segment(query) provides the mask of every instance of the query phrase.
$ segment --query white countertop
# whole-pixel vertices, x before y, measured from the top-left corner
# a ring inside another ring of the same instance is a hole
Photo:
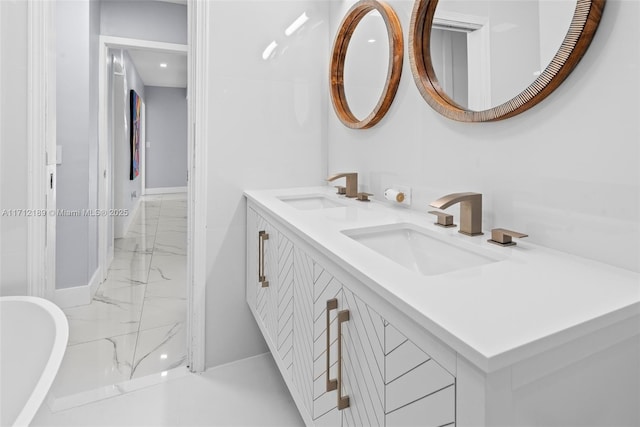
[[[486,372],[491,372],[602,328],[640,314],[640,274],[539,246],[521,238],[514,247],[500,247],[487,242],[491,231],[484,230],[485,235],[472,237],[459,234],[456,228],[443,228],[433,225],[434,216],[376,201],[365,203],[335,195],[333,187],[310,187],[272,190],[245,191],[245,195],[259,206],[274,215],[306,241],[408,315],[456,351]],[[343,230],[397,223],[410,223],[451,239],[457,244],[470,246],[504,260],[439,275],[424,276],[403,267],[343,234]],[[321,194],[344,203],[345,207],[311,210],[300,210],[282,201],[278,197]]]

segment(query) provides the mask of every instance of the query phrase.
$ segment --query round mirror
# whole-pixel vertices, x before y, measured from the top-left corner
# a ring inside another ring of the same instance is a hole
[[[391,7],[385,3],[372,0],[361,0],[350,9],[341,23],[334,43],[330,71],[331,99],[337,115],[343,124],[351,128],[360,129],[369,128],[379,122],[389,109],[398,87],[401,75],[403,56],[403,38],[399,19]]]
[[[410,60],[414,79],[423,97],[435,110],[452,119],[473,122],[501,120],[518,114],[534,106],[551,93],[570,73],[582,57],[593,37],[606,0],[416,0],[412,16],[410,38]]]

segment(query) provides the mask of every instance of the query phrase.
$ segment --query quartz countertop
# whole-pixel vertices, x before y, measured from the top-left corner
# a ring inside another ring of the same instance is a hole
[[[537,245],[525,240],[517,240],[517,246],[501,247],[488,243],[490,231],[484,230],[484,235],[471,237],[457,233],[458,228],[444,228],[433,225],[434,217],[425,213],[377,201],[366,203],[336,195],[333,187],[309,187],[271,190],[245,191],[245,196],[278,219],[296,234],[399,309],[485,372],[492,372],[609,326],[635,317],[640,319],[640,274]],[[345,230],[389,224],[412,224],[440,235],[454,243],[473,248],[500,260],[495,262],[441,274],[425,276],[401,266],[344,234]],[[281,198],[320,194],[345,206],[311,210],[301,210],[286,203]],[[640,321],[635,332],[640,334]]]

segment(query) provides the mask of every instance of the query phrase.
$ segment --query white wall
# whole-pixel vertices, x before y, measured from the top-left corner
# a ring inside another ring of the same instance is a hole
[[[146,141],[150,143],[145,152],[145,183],[147,188],[187,187],[187,111],[186,88],[176,88],[145,86],[146,116]]]
[[[14,2],[0,1],[0,209],[27,209],[27,48],[27,2]],[[0,216],[0,295],[27,295],[27,218],[23,216]]]
[[[187,7],[183,5],[162,2],[143,0],[101,0],[101,34],[105,35],[183,44],[187,44]]]
[[[529,233],[528,241],[636,271],[640,271],[640,143],[640,104],[637,99],[639,94],[640,32],[637,22],[640,12],[640,3],[621,0],[609,0],[597,33],[585,56],[567,80],[541,104],[513,118],[495,123],[465,124],[446,119],[428,106],[415,87],[407,56],[399,89],[388,115],[376,126],[366,131],[346,129],[331,110],[328,119],[329,172],[356,171],[360,173],[361,190],[370,191],[380,198],[386,185],[407,184],[414,188],[413,208],[425,213],[425,222],[434,220],[427,213],[428,203],[445,194],[461,191],[476,191],[484,194],[484,228],[502,227]],[[393,0],[389,3],[395,8],[401,20],[406,40],[413,3],[407,0]],[[332,2],[330,26],[332,38],[346,9],[352,2]],[[458,216],[458,206],[447,209]]]
[[[130,93],[132,88],[145,103],[145,87],[129,55],[125,50],[121,55],[120,50],[110,50],[123,59],[123,65],[124,77],[120,77],[118,81],[114,80],[113,98],[114,106],[114,137],[115,150],[113,171],[114,177],[114,209],[125,209],[129,210],[129,216],[114,216],[114,234],[116,238],[123,237],[129,224],[133,217],[135,208],[141,194],[141,177],[139,176],[131,180],[130,175],[131,160],[130,141],[131,118]]]
[[[251,1],[213,2],[208,22],[211,31],[209,40],[213,62],[209,77],[210,91],[207,95],[211,106],[208,124],[211,134],[208,144],[208,182],[207,253],[208,264],[206,315],[206,365],[213,366],[264,352],[266,348],[245,301],[245,245],[246,207],[242,190],[249,189],[301,186],[321,184],[326,176],[325,134],[328,93],[327,76],[329,47],[327,33],[327,2],[299,1]],[[300,31],[288,37],[283,31],[305,11],[310,19]],[[273,40],[279,44],[267,61],[262,58],[265,49]]]

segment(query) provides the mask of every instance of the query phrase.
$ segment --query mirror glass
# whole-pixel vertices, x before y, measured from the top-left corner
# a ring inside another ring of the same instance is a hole
[[[431,61],[434,73],[442,91],[459,106],[470,111],[483,111],[500,105],[514,98],[534,82],[547,67],[558,51],[568,31],[576,9],[577,0],[438,0],[431,29],[430,46]]]
[[[361,120],[367,117],[375,107],[385,88],[389,66],[389,45],[387,28],[382,16],[378,10],[370,10],[361,20],[353,32],[347,48],[344,67],[344,90],[346,99],[350,109],[354,116]]]

